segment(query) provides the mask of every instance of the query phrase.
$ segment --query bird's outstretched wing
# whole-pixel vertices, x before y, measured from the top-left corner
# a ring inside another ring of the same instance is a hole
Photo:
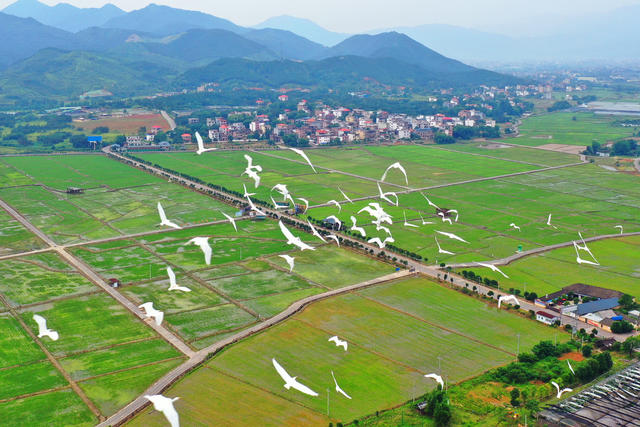
[[[169,220],[168,219],[162,206],[160,202],[157,203],[157,208],[161,221],[161,223],[165,223]]]
[[[294,379],[291,385],[291,387],[303,393],[314,397],[318,396],[318,393],[317,393],[308,387]]]
[[[236,223],[234,218],[227,214],[221,211],[220,211],[229,221],[233,226],[236,232],[238,231]]]
[[[351,400],[352,399],[338,384],[335,378],[333,371],[331,371],[332,377],[334,381],[336,391],[341,394],[347,398]]]
[[[286,147],[290,150],[301,156],[309,165],[316,174],[317,172],[314,166],[308,157],[305,152],[299,149],[294,148],[290,147]]]
[[[345,199],[347,201],[350,203],[354,203],[353,202],[339,187],[338,189],[342,195]]]
[[[287,372],[277,361],[275,358],[272,358],[272,363],[278,373],[285,382],[285,383],[289,383],[293,378]]]
[[[172,287],[176,287],[177,285],[176,276],[171,266],[167,266],[166,270],[169,278],[171,288]]]
[[[384,182],[387,176],[388,172],[392,169],[397,169],[404,175],[407,186],[408,184],[408,179],[406,171],[402,165],[398,162],[396,162],[388,167],[385,171],[381,179],[382,182]]]
[[[33,320],[35,321],[39,328],[39,331],[42,331],[47,329],[47,322],[45,318],[37,314],[34,314],[33,316]]]

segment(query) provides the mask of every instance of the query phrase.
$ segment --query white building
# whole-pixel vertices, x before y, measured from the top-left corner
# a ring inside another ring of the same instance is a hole
[[[556,321],[560,320],[558,316],[544,311],[538,311],[536,314],[536,320],[545,324],[550,325],[554,324]]]

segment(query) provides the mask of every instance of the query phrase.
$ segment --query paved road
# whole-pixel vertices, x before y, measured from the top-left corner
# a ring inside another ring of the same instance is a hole
[[[175,130],[176,126],[176,122],[174,120],[165,110],[161,111],[161,114],[163,117],[167,122],[171,130]]]
[[[570,241],[537,248],[521,252],[501,259],[485,261],[483,262],[500,266],[507,265],[519,259],[530,256],[550,251],[561,248],[572,246],[574,241]],[[635,236],[639,236],[640,232],[631,232],[629,233],[621,233],[596,236],[584,239],[585,242],[592,242],[607,239]],[[478,267],[477,263],[460,263],[458,264],[451,264],[450,267],[455,268],[465,268]]]
[[[181,352],[189,357],[193,356],[194,351],[183,342],[175,335],[163,326],[159,326],[145,318],[141,310],[121,294],[110,286],[90,268],[83,262],[66,251],[64,247],[58,245],[30,222],[0,198],[0,206],[4,209],[15,219],[50,246],[50,249],[56,251],[61,257],[67,261],[82,273],[88,279],[103,290],[131,312],[137,317],[146,323],[168,342]]]
[[[142,395],[160,394],[177,380],[215,354],[224,348],[281,322],[287,319],[313,302],[373,286],[407,277],[413,275],[409,271],[405,270],[349,286],[308,297],[294,303],[284,311],[271,318],[220,341],[195,353],[190,359],[167,374],[150,387],[138,398],[97,426],[99,427],[117,426],[122,424],[146,407],[149,403]]]

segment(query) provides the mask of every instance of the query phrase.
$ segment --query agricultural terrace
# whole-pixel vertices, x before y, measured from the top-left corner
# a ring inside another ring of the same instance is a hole
[[[521,136],[509,140],[510,143],[529,146],[540,146],[548,144],[555,144],[589,146],[595,140],[602,144],[631,136],[636,129],[617,126],[613,122],[624,119],[624,116],[599,115],[586,112],[556,112],[549,114],[542,114],[524,118],[519,128]]]
[[[516,288],[524,291],[535,292],[539,295],[543,295],[554,292],[568,285],[576,283],[584,283],[616,290],[640,298],[640,290],[638,286],[638,279],[640,275],[640,263],[638,255],[640,251],[640,237],[634,236],[617,239],[604,240],[590,243],[589,247],[601,266],[579,265],[575,262],[575,253],[573,247],[558,249],[542,254],[521,259],[501,268],[509,277],[509,280],[487,269],[481,268],[465,268],[484,277],[499,280],[502,289]]]
[[[287,321],[230,347],[168,390],[165,395],[182,397],[175,404],[183,423],[197,425],[216,419],[219,423],[231,425],[241,421],[248,424],[273,425],[293,424],[303,422],[310,425],[325,425],[330,421],[346,421],[397,405],[432,388],[434,383],[423,378],[424,374],[441,371],[447,382],[456,383],[514,359],[519,335],[522,352],[538,341],[564,333],[511,314],[424,279],[409,280],[387,284],[313,304]],[[288,372],[321,396],[313,397],[282,387],[283,382],[272,366],[271,358],[275,358]],[[165,421],[161,414],[148,409],[128,424],[134,426],[162,425]],[[347,352],[326,340],[335,334],[350,343]],[[354,400],[348,400],[334,392],[332,370],[340,385]],[[328,391],[330,402],[330,417],[326,417]]]
[[[224,219],[221,211],[234,215],[234,209],[217,201],[150,175],[100,155],[88,155],[76,156],[13,157],[1,158],[0,163],[11,167],[33,181],[33,185],[14,187],[9,185],[0,189],[0,197],[56,242],[66,244],[154,230],[158,222],[156,203],[160,201],[169,217],[182,226]],[[67,187],[76,187],[84,189],[84,194],[66,194]]]

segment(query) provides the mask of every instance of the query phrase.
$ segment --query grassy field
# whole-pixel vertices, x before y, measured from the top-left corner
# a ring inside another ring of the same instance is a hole
[[[118,133],[128,135],[137,134],[141,127],[145,127],[149,131],[155,126],[160,126],[164,132],[170,130],[169,126],[165,119],[159,114],[137,114],[132,116],[104,118],[95,120],[78,121],[74,121],[73,124],[76,128],[81,129],[88,134],[94,129],[98,127],[105,127],[109,128],[110,133]]]
[[[0,273],[4,279],[0,284],[0,291],[11,305],[16,306],[38,303],[58,298],[97,290],[97,288],[77,271],[63,263],[60,257],[54,253],[43,253],[24,257],[5,260],[0,263]]]
[[[43,242],[32,234],[3,210],[0,210],[0,256],[15,253],[21,253],[42,248],[44,246]]]
[[[206,417],[225,420],[228,424],[285,425],[302,416],[309,425],[325,425],[330,421],[347,421],[401,403],[432,388],[434,384],[421,377],[424,373],[437,372],[440,358],[442,372],[449,382],[458,382],[515,359],[516,333],[521,335],[521,352],[536,342],[562,332],[487,306],[482,302],[423,279],[410,279],[319,302],[287,321],[225,350],[207,364],[173,386],[166,394],[181,397],[176,406],[183,420],[198,422]],[[282,388],[282,381],[271,365],[271,358],[275,358],[288,372],[321,396],[313,397]],[[147,410],[132,421],[131,425],[162,425],[163,419]],[[333,334],[349,341],[348,353],[326,341]],[[335,393],[331,370],[343,389],[354,398],[350,401]],[[297,404],[298,411],[283,411],[279,409],[292,403]],[[327,390],[330,390],[330,417],[326,418]],[[255,401],[261,402],[257,409],[248,403]],[[223,384],[228,393],[217,393]]]
[[[68,426],[81,427],[88,427],[96,424],[96,419],[81,399],[70,389],[56,392],[0,403],[0,417],[4,426],[21,426],[64,427]]]
[[[520,129],[521,137],[509,139],[509,143],[532,146],[538,146],[546,144],[560,144],[589,146],[594,140],[602,144],[629,136],[633,133],[633,128],[614,127],[613,122],[621,119],[621,116],[614,116],[596,115],[592,113],[582,113],[556,112],[556,113],[536,115],[523,119]]]
[[[637,255],[640,251],[640,237],[630,237],[589,243],[589,247],[600,263],[600,266],[578,265],[575,260],[576,256],[573,247],[554,250],[540,255],[528,257],[501,268],[509,277],[509,280],[487,269],[469,269],[482,276],[499,280],[502,288],[507,289],[511,287],[535,292],[539,295],[549,294],[573,283],[583,283],[617,290],[640,298],[640,290],[637,285],[640,277],[640,263]]]

